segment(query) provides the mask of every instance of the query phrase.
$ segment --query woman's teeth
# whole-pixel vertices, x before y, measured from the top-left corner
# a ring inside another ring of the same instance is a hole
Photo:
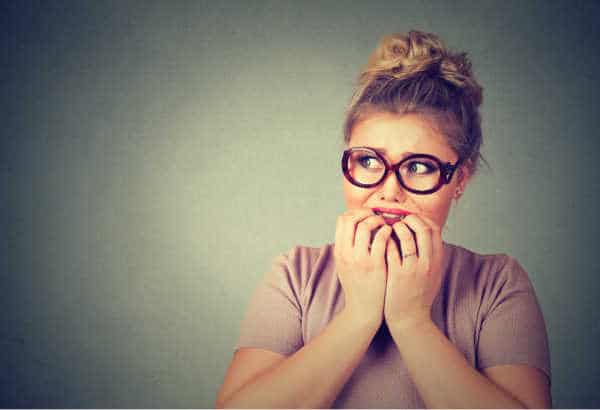
[[[378,215],[385,217],[383,218],[399,219],[403,219],[405,216],[406,215],[381,212],[376,211],[375,213]]]
[[[381,216],[389,218],[396,218],[400,219],[404,218],[404,215],[393,214],[387,213],[382,213]]]

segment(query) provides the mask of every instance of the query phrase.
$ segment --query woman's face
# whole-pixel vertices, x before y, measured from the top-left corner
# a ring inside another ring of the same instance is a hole
[[[374,113],[354,125],[347,148],[363,146],[374,148],[382,154],[390,164],[396,164],[411,153],[423,153],[436,156],[444,163],[448,162],[455,164],[459,156],[449,147],[445,136],[435,127],[435,123],[426,117],[416,114],[401,115],[389,113]],[[371,208],[388,208],[399,209],[427,217],[435,222],[440,228],[444,226],[454,197],[458,188],[463,191],[468,179],[465,169],[459,183],[459,173],[457,169],[449,184],[444,185],[434,193],[422,195],[411,193],[402,187],[394,173],[389,173],[379,185],[371,188],[361,188],[350,183],[347,179],[343,177],[343,188],[347,208],[351,209],[364,207]]]

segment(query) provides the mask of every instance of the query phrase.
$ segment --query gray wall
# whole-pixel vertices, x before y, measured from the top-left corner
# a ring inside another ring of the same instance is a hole
[[[415,28],[439,33],[451,47],[468,51],[485,91],[483,113],[485,154],[493,170],[482,170],[450,217],[444,239],[484,253],[510,253],[529,271],[546,318],[551,343],[554,405],[558,407],[600,407],[598,341],[600,334],[597,206],[600,181],[598,165],[600,2],[531,1],[463,2],[382,1],[364,2],[115,2],[8,4],[2,14],[2,89],[0,285],[1,289],[1,399],[8,406],[67,407],[211,407],[232,353],[240,320],[252,291],[276,255],[297,244],[317,246],[334,240],[335,217],[344,210],[339,165],[342,116],[357,72],[382,34]]]

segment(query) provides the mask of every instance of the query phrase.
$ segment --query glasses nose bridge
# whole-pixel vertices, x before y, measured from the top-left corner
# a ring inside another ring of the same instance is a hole
[[[391,178],[396,182],[392,184],[394,192],[402,191],[402,192],[406,190],[399,171],[400,166],[403,161],[401,161],[395,164],[391,164],[386,160],[384,160],[386,165],[386,171],[379,184],[387,194],[387,190],[390,189],[388,180]]]
[[[404,160],[398,162],[394,164],[391,163],[386,160],[388,159],[384,159],[384,160],[386,167],[386,172],[383,178],[382,179],[381,183],[385,183],[388,178],[391,174],[395,175],[398,184],[404,189],[404,184],[402,180],[401,174],[399,170],[401,165],[404,161]]]

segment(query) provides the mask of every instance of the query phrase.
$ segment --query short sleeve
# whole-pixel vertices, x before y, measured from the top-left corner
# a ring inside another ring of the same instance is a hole
[[[489,299],[482,318],[477,349],[477,356],[478,368],[482,369],[496,365],[519,364],[524,364],[540,369],[551,379],[551,370],[549,348],[546,328],[543,316],[533,288],[526,272],[518,262],[509,256],[505,256],[505,260],[500,269],[493,279],[487,293]]]
[[[301,285],[294,268],[291,264],[289,254],[293,254],[293,250],[287,255],[281,255],[275,258],[270,269],[252,295],[244,317],[241,323],[239,337],[235,349],[244,347],[261,348],[285,355],[290,355],[303,345],[302,328]]]

